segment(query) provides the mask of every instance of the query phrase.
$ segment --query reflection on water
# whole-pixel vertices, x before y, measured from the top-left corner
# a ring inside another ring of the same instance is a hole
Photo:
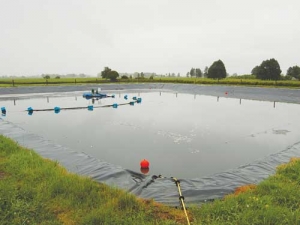
[[[300,105],[280,103],[267,102],[225,98],[227,96],[213,97],[166,92],[134,93],[118,92],[115,99],[93,99],[87,100],[78,95],[55,97],[43,96],[38,98],[26,99],[0,100],[0,107],[6,107],[7,115],[3,119],[15,123],[30,132],[35,133],[73,150],[83,152],[105,161],[112,163],[137,172],[141,172],[139,163],[141,159],[146,158],[150,161],[150,169],[149,174],[159,174],[181,178],[196,178],[230,169],[283,150],[288,146],[300,140]],[[134,96],[139,96],[143,99],[142,104],[133,106],[125,105],[116,109],[110,108],[94,108],[93,112],[86,109],[62,111],[57,115],[53,111],[45,112],[35,112],[31,117],[24,111],[29,107],[37,109],[60,107],[86,107],[91,104],[98,105],[103,105],[127,103]],[[128,100],[124,99],[124,95],[128,95]]]

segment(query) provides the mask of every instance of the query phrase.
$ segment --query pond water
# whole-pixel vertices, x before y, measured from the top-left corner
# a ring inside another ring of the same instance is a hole
[[[45,138],[79,152],[83,152],[99,159],[140,173],[139,161],[146,158],[150,163],[150,169],[149,174],[168,176],[174,176],[180,178],[198,178],[220,172],[253,162],[253,161],[284,150],[289,146],[300,141],[300,105],[293,104],[234,99],[223,97],[215,97],[168,92],[155,92],[125,93],[125,92],[116,93],[116,98],[110,98],[93,101],[84,99],[81,94],[71,93],[57,97],[43,95],[38,98],[31,98],[12,100],[0,99],[0,107],[5,106],[7,110],[7,116],[1,118],[15,124],[32,133],[37,134]],[[27,115],[26,109],[30,106],[34,109],[54,108],[55,106],[64,107],[87,106],[91,104],[95,106],[107,105],[115,103],[125,103],[130,101],[123,98],[126,93],[130,99],[134,96],[142,97],[142,103],[134,106],[124,105],[115,109],[111,107],[95,108],[92,112],[86,109],[74,110],[63,110],[57,115],[53,111],[41,112],[34,112],[32,116]]]

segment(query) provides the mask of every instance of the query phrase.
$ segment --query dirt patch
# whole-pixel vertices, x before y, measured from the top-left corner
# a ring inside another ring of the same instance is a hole
[[[186,218],[183,210],[181,210],[169,207],[164,205],[150,200],[146,200],[142,199],[141,201],[143,202],[145,206],[150,208],[153,214],[154,215],[158,218],[162,220],[174,220],[179,224],[186,224],[187,219]],[[188,213],[187,211],[190,222],[193,222],[193,216],[189,211]]]

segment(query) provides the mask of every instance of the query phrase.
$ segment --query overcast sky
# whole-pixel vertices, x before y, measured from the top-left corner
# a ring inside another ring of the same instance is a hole
[[[44,73],[66,74],[71,73],[83,73],[95,76],[107,66],[119,72],[153,72],[161,74],[170,73],[180,73],[183,77],[193,67],[204,69],[220,58],[225,64],[228,73],[249,74],[254,66],[260,64],[263,60],[273,58],[277,59],[284,74],[289,66],[300,65],[300,0],[184,0],[44,0],[0,0],[0,75],[38,75]]]

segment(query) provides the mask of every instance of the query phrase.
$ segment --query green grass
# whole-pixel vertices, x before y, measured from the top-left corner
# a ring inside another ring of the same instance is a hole
[[[143,200],[123,191],[96,182],[88,178],[69,173],[56,162],[41,158],[34,151],[23,148],[10,139],[0,136],[0,224],[112,224],[187,224],[183,211],[174,209],[151,201]],[[291,159],[290,163],[279,166],[275,175],[271,176],[258,185],[249,185],[238,188],[234,193],[214,202],[205,204],[200,207],[196,206],[189,207],[188,211],[191,224],[239,224],[243,225],[252,224],[280,225],[285,224],[300,224],[300,159]]]
[[[69,173],[57,163],[42,158],[32,151],[19,146],[14,142],[0,135],[0,224],[5,224],[9,225],[16,224],[108,224],[179,224],[185,219],[182,211],[173,209],[150,201],[144,201],[126,192],[100,184],[88,178]]]
[[[290,163],[281,166],[277,169],[277,173],[262,182],[256,186],[245,186],[238,189],[235,194],[227,196],[222,200],[216,200],[215,202],[203,205],[200,209],[195,207],[191,209],[195,219],[195,223],[204,224],[239,224],[243,225],[252,224],[267,224],[269,225],[300,224],[300,159],[292,159]]]
[[[116,83],[173,83],[192,84],[215,85],[233,85],[244,86],[281,87],[296,88],[300,88],[300,81],[281,80],[279,81],[264,80],[252,79],[244,79],[229,77],[221,80],[204,78],[198,78],[176,77],[156,77],[153,79],[118,79]],[[5,78],[0,78],[0,87],[25,86],[32,86],[61,85],[69,85],[92,84],[100,84],[111,83],[110,81],[105,79],[93,77],[94,78],[65,78],[57,79],[53,78],[46,80],[43,78],[19,78],[11,79]]]

